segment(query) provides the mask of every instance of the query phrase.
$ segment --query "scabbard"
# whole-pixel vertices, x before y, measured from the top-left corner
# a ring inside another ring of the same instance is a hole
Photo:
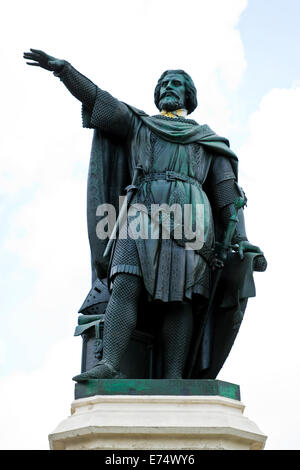
[[[222,271],[222,267],[219,267],[215,273],[214,279],[211,291],[208,305],[199,334],[196,341],[191,359],[187,376],[188,379],[192,377],[198,355],[199,355],[200,347],[206,325],[210,316],[212,315],[214,309],[215,299],[217,289],[221,276]],[[238,212],[239,208],[243,207],[244,202],[244,198],[238,198],[235,202],[235,210],[234,214],[230,217],[223,242],[220,250],[217,257],[224,265],[226,261],[231,245],[232,240],[238,221]]]
[[[127,219],[127,212],[130,205],[132,201],[134,195],[138,189],[136,185],[140,171],[143,169],[140,165],[135,168],[133,179],[131,184],[125,188],[127,193],[121,209],[119,213],[118,217],[114,226],[103,255],[104,258],[109,258],[113,244],[125,219],[125,216]]]

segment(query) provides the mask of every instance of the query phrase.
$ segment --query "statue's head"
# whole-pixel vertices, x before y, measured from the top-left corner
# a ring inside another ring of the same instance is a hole
[[[156,106],[160,110],[172,111],[183,108],[187,109],[188,113],[189,114],[193,112],[197,106],[197,92],[194,84],[190,76],[182,70],[168,70],[163,73],[159,79],[154,92],[154,98]]]

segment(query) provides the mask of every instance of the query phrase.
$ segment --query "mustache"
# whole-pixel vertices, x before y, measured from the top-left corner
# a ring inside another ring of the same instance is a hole
[[[176,93],[176,92],[171,91],[167,91],[160,96],[160,100],[167,96],[173,96],[177,98],[178,100],[179,98],[179,97]]]

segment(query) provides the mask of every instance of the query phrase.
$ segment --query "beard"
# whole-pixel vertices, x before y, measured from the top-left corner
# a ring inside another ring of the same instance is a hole
[[[171,112],[184,107],[184,105],[181,101],[179,97],[172,95],[167,95],[169,96],[164,96],[159,102],[159,109],[162,110],[170,111]]]

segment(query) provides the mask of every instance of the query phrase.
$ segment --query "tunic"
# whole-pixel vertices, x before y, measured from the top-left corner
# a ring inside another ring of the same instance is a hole
[[[146,219],[150,220],[149,209],[152,204],[178,204],[184,213],[186,203],[193,208],[190,226],[190,230],[195,230],[197,224],[195,208],[198,203],[203,209],[202,234],[206,254],[211,253],[214,245],[214,223],[210,199],[215,197],[213,189],[221,179],[235,179],[235,174],[229,158],[212,152],[193,138],[194,129],[201,127],[196,122],[188,119],[157,116],[141,118],[133,109],[99,89],[93,110],[87,117],[84,108],[83,113],[84,126],[99,129],[110,139],[121,138],[131,177],[137,165],[141,165],[143,171],[133,203],[144,204],[149,213],[137,212],[143,227],[147,226]],[[174,238],[174,227],[171,223],[171,238],[165,239],[161,232],[159,238],[117,239],[112,252],[109,270],[109,278],[113,278],[118,273],[130,273],[141,277],[151,300],[158,300],[168,302],[191,300],[194,293],[209,298],[210,280],[210,272],[209,257],[203,255],[202,251],[186,249],[186,239],[184,235],[180,238]],[[167,131],[173,141],[164,139],[164,129],[161,134],[156,132],[156,127],[171,126]],[[182,125],[189,136],[185,143],[181,143]],[[114,185],[115,172],[111,172],[109,181],[104,183]],[[201,126],[208,135],[215,134],[206,126]],[[166,178],[166,172],[170,172],[176,178]],[[158,173],[165,175],[160,180]],[[131,220],[129,216],[129,236]],[[106,95],[108,104],[105,109]],[[206,194],[212,188],[211,195]]]

